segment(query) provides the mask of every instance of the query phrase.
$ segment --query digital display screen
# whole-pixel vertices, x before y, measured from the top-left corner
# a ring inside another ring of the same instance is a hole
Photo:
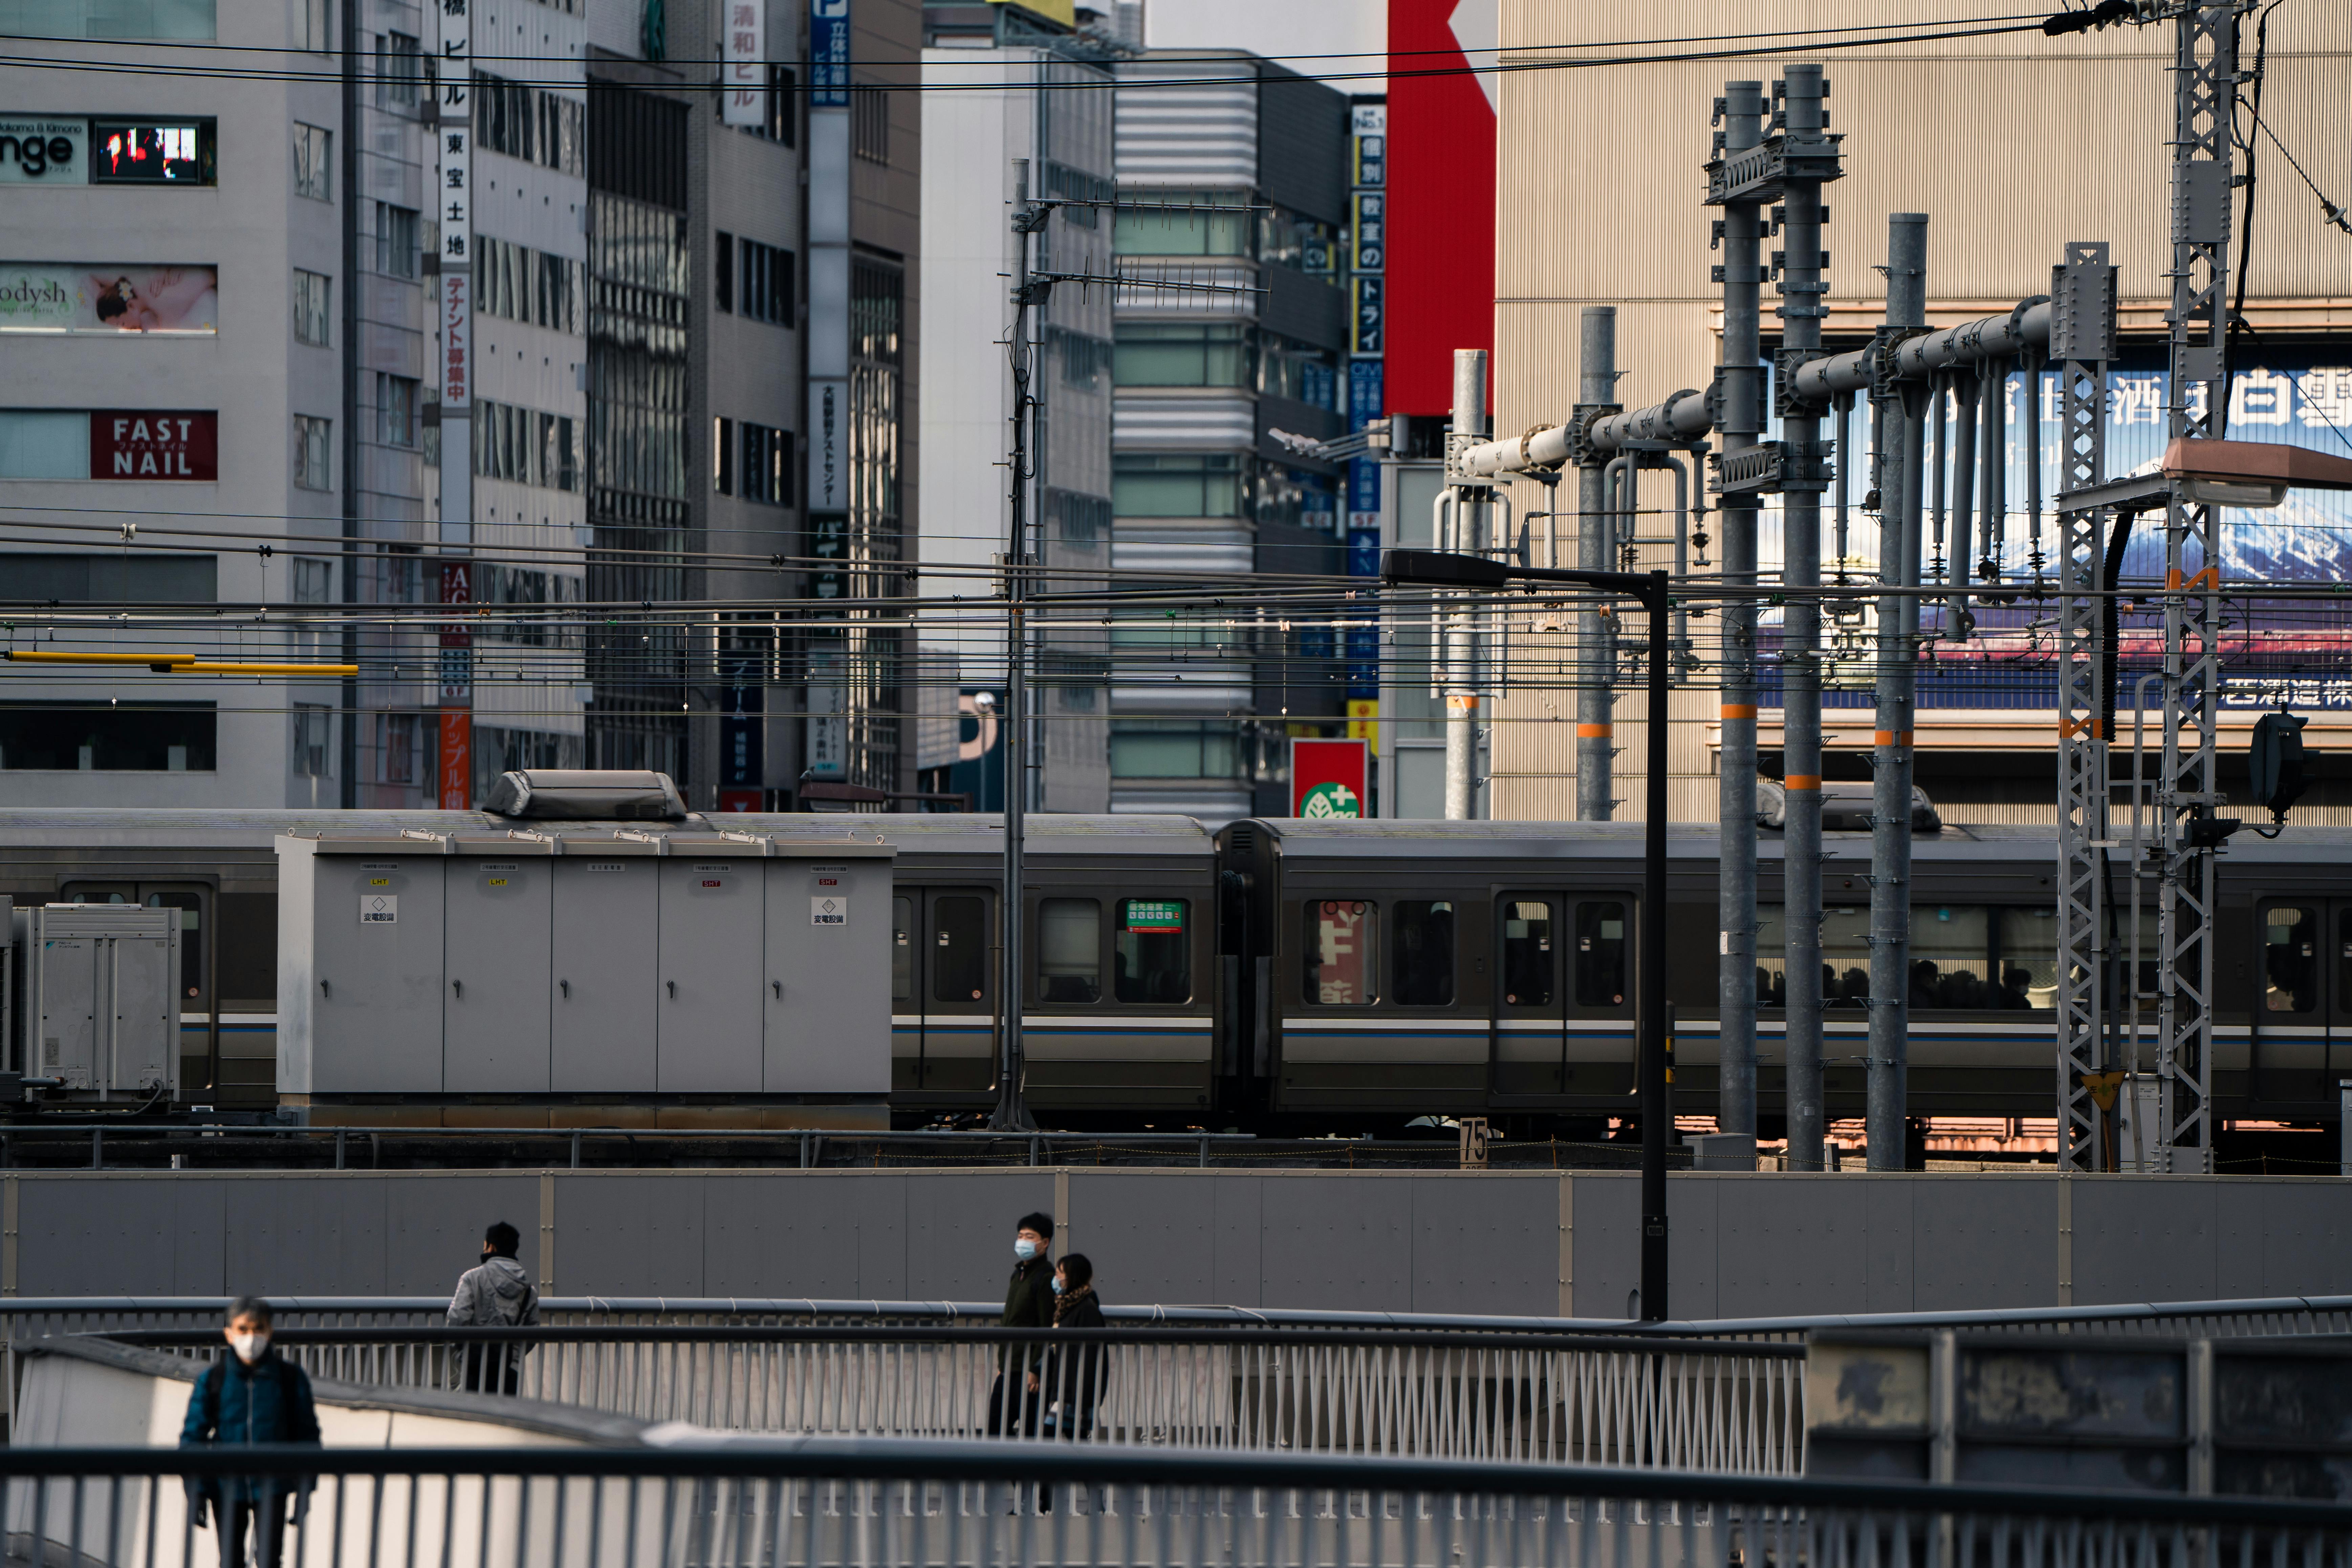
[[[197,185],[214,184],[211,152],[212,130],[210,124],[191,121],[168,123],[99,121],[93,126],[93,179],[102,183],[170,184]]]

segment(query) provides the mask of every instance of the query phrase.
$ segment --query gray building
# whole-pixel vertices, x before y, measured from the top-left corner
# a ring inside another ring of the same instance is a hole
[[[1349,102],[1341,94],[1246,53],[1151,51],[1121,65],[1114,135],[1120,196],[1177,209],[1124,212],[1115,228],[1119,267],[1136,281],[1121,290],[1116,320],[1112,565],[1202,587],[1203,604],[1179,615],[1155,609],[1118,618],[1112,629],[1111,809],[1186,813],[1213,819],[1287,808],[1286,736],[1343,732],[1344,674],[1330,629],[1240,597],[1209,598],[1221,581],[1251,571],[1338,574],[1344,565],[1339,468],[1297,457],[1273,432],[1325,440],[1342,433],[1348,316],[1342,247],[1349,184]]]

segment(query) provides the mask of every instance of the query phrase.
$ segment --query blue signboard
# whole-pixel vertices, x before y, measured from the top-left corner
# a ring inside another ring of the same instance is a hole
[[[850,0],[810,0],[810,105],[815,109],[849,107],[851,46]]]

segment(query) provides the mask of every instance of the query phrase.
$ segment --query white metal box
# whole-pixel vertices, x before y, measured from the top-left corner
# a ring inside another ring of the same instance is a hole
[[[20,979],[18,1000],[23,1070],[27,1078],[57,1079],[62,1090],[106,1100],[170,1097],[179,1087],[179,1022],[176,994],[181,938],[179,910],[131,905],[52,904],[14,910],[9,918]]]

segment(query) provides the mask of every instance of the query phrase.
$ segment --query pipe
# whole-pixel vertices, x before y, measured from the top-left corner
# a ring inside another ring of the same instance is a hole
[[[1912,644],[1906,630],[1916,603],[1899,593],[1880,595],[1877,612],[1870,942],[1870,997],[1867,1071],[1868,1165],[1874,1171],[1904,1169],[1906,1163],[1912,725],[1914,704]],[[1874,408],[1885,437],[1880,458],[1880,582],[1895,589],[1916,585],[1925,413],[1915,390],[1879,400]],[[1885,325],[1892,330],[1916,329],[1925,319],[1926,214],[1890,215]]]
[[[2029,516],[2029,563],[2038,584],[2046,562],[2043,547],[2041,468],[2042,431],[2042,356],[2030,348],[2018,356],[2026,410],[2024,422],[2027,495]]]
[[[1905,379],[1923,379],[1934,370],[2014,356],[2029,346],[2046,346],[2050,336],[2051,305],[2043,299],[1996,316],[1988,316],[1906,340],[1895,350],[1896,374]],[[1812,402],[1825,402],[1835,392],[1867,392],[1873,384],[1872,362],[1875,346],[1814,361],[1801,367],[1790,380],[1796,395]],[[1907,323],[1916,330],[1924,323]]]
[[[1850,556],[1850,475],[1853,467],[1852,438],[1853,393],[1838,393],[1833,400],[1837,416],[1834,461],[1837,488],[1833,548],[1833,558],[1841,584],[1846,580],[1846,563]]]
[[[1675,481],[1674,574],[1677,582],[1688,576],[1687,545],[1689,534],[1689,473],[1681,456],[1669,453],[1662,455],[1664,465],[1673,473]],[[1674,613],[1674,649],[1677,668],[1686,673],[1691,666],[1687,608],[1678,603]]]
[[[1822,924],[1820,606],[1809,592],[1821,583],[1821,492],[1791,489],[1783,495],[1784,584],[1792,590],[1785,611],[1783,668],[1783,942],[1785,1007],[1785,1108],[1790,1170],[1822,1170],[1825,1125],[1822,1059]],[[1819,181],[1792,179],[1785,191],[1780,313],[1784,348],[1818,351],[1824,309],[1821,302],[1822,204]],[[1791,140],[1816,140],[1822,132],[1826,84],[1817,65],[1793,65],[1786,70],[1784,122]],[[1791,410],[1783,419],[1783,440],[1792,451],[1818,451],[1821,422],[1814,415]],[[1838,548],[1842,557],[1846,541],[1845,454],[1842,444],[1836,460]]]
[[[1708,433],[1711,426],[1705,394],[1686,388],[1647,408],[1610,415],[1594,422],[1589,437],[1595,448],[1614,453],[1631,439],[1687,444]],[[1505,440],[1487,442],[1463,451],[1458,462],[1465,472],[1478,477],[1491,477],[1559,466],[1569,460],[1570,426],[1554,426]],[[1611,336],[1613,358],[1613,317]]]
[[[1756,833],[1757,604],[1753,596],[1737,592],[1756,584],[1759,496],[1752,493],[1725,495],[1721,503],[1721,581],[1735,593],[1718,609],[1720,638],[1718,808],[1718,1130],[1754,1138],[1758,1129],[1756,1045],[1757,837]],[[1721,444],[1726,461],[1755,446],[1764,428],[1759,310],[1759,205],[1753,200],[1724,205],[1724,329],[1721,348]],[[1727,156],[1759,146],[1763,132],[1763,83],[1751,79],[1726,83],[1723,148]]]
[[[1577,816],[1580,821],[1604,821],[1610,816],[1612,744],[1609,701],[1601,672],[1601,618],[1596,606],[1588,601],[1578,612],[1578,666],[1576,751]],[[1580,407],[1604,407],[1613,401],[1615,384],[1615,308],[1591,305],[1581,311]],[[1578,569],[1599,570],[1608,566],[1605,537],[1607,496],[1605,465],[1595,456],[1583,460],[1578,475]],[[1474,467],[1484,447],[1465,455],[1465,467]],[[1563,459],[1567,450],[1563,442],[1558,448]]]
[[[2005,531],[2007,366],[1990,365],[1984,387],[1981,437],[1982,490],[1978,576],[1986,582],[1999,581],[2001,564],[2000,554]]]
[[[1958,642],[1967,640],[1969,623],[1968,584],[1970,579],[1969,556],[1972,541],[1975,472],[1979,398],[1984,385],[1979,374],[1963,369],[1954,374],[1955,407],[1951,509],[1953,522],[1951,583],[1956,591],[1947,602],[1946,637]]]
[[[1449,595],[1444,648],[1447,677],[1444,712],[1444,812],[1446,820],[1468,820],[1475,816],[1475,732],[1478,709],[1476,632],[1468,594]],[[1455,438],[1487,435],[1486,397],[1486,352],[1482,350],[1456,350],[1454,356],[1454,403],[1452,430]],[[1455,550],[1475,555],[1485,551],[1486,503],[1459,489],[1454,496]]]

